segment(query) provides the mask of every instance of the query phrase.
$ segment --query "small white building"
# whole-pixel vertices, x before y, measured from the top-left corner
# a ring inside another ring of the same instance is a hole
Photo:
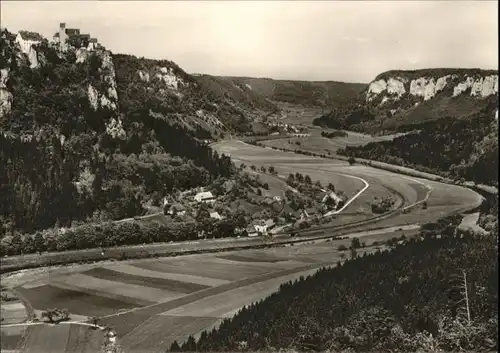
[[[43,39],[41,35],[35,32],[23,31],[19,31],[16,37],[15,42],[19,45],[22,52],[27,55],[30,62],[30,68],[38,67],[38,63],[37,54],[33,47],[33,46],[41,43]]]
[[[202,202],[211,202],[215,201],[215,198],[213,194],[209,191],[207,192],[201,192],[197,194],[194,196],[194,200],[199,203]]]
[[[179,204],[173,204],[169,209],[167,212],[167,214],[172,215],[177,215],[182,216],[186,214],[186,210],[183,205],[178,203]]]
[[[249,237],[253,237],[258,236],[258,231],[255,225],[250,225],[246,228],[247,236]]]
[[[34,45],[40,44],[43,39],[43,37],[39,34],[35,32],[23,31],[19,31],[16,37],[16,43],[18,43],[23,53],[28,54],[30,50],[30,48]]]
[[[217,212],[211,212],[210,214],[210,218],[217,219],[217,220],[221,220],[224,218]]]
[[[332,191],[328,193],[327,193],[322,200],[322,203],[324,203],[329,199],[333,199],[335,202],[337,204],[342,201],[344,201],[341,198]]]

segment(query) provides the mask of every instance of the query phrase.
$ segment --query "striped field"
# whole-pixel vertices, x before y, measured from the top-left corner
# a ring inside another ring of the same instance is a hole
[[[100,325],[112,327],[118,334],[119,343],[129,352],[156,350],[160,351],[169,347],[173,340],[183,341],[187,336],[215,326],[224,318],[232,316],[243,306],[259,300],[276,291],[281,283],[314,273],[326,261],[323,252],[329,253],[327,262],[336,262],[339,256],[332,256],[332,247],[323,245],[308,250],[304,247],[241,251],[216,254],[193,255],[174,258],[122,262],[103,265],[86,266],[80,271],[53,273],[30,283],[26,283],[16,288],[30,303],[35,311],[51,308],[66,308],[75,321],[98,315]],[[15,349],[18,341],[22,342],[23,350],[27,352],[36,351],[45,352],[52,343],[45,347],[41,342],[44,337],[61,337],[60,344],[51,348],[53,352],[64,352],[69,346],[81,345],[90,329],[86,326],[61,324],[54,326],[41,325],[29,326],[25,332],[10,332],[11,327],[2,330],[2,338],[6,337],[6,344],[2,343],[2,349]],[[311,256],[311,250],[317,257]]]

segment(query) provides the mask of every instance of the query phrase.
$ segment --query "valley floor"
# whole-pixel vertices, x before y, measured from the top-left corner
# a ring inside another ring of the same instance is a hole
[[[118,342],[128,352],[160,351],[168,348],[173,340],[181,341],[194,334],[215,326],[225,318],[230,317],[241,307],[263,298],[276,291],[281,283],[314,273],[320,267],[334,265],[346,255],[337,249],[341,245],[349,246],[351,237],[358,236],[367,245],[359,251],[375,251],[378,245],[373,246],[373,242],[386,240],[403,235],[410,236],[418,232],[418,225],[480,206],[481,196],[466,188],[401,175],[364,166],[350,166],[346,162],[326,160],[262,148],[235,141],[228,141],[213,145],[218,152],[230,153],[233,160],[267,166],[273,165],[281,175],[299,171],[325,183],[331,182],[351,195],[364,186],[356,177],[367,181],[370,186],[337,217],[348,223],[358,220],[373,198],[391,194],[401,198],[401,206],[410,212],[397,212],[359,230],[365,232],[349,235],[343,240],[320,240],[300,245],[209,254],[190,255],[160,259],[134,260],[22,271],[16,274],[2,276],[2,284],[15,289],[36,311],[54,307],[68,309],[72,321],[83,321],[92,316],[99,316],[99,324],[111,327],[118,335]],[[96,331],[76,323],[61,325],[2,325],[2,349],[45,353],[73,352],[78,345],[78,351],[90,352],[93,347],[90,342],[101,342]],[[239,241],[238,240],[201,241],[194,244],[157,244],[150,247],[172,246],[180,249],[192,247],[216,246]],[[334,231],[325,231],[325,235],[337,236]],[[419,206],[423,200],[427,201],[427,209]]]

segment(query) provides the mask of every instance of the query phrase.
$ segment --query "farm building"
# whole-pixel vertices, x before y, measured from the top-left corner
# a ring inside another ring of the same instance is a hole
[[[194,200],[199,203],[202,202],[211,202],[215,201],[215,198],[213,194],[209,191],[207,192],[201,192],[197,194],[194,196]]]
[[[210,218],[217,219],[217,220],[221,220],[224,218],[217,212],[211,212],[210,214]]]
[[[336,204],[344,200],[341,198],[332,191],[328,192],[330,193],[325,194],[325,195],[322,200],[322,203],[324,203],[329,199],[330,199],[334,200]]]
[[[258,236],[258,231],[255,226],[256,225],[250,225],[246,227],[247,236],[252,237]]]
[[[285,203],[283,206],[283,208],[280,213],[281,216],[285,218],[288,217],[292,218],[293,219],[299,219],[302,212],[293,210],[289,205]]]
[[[269,230],[273,228],[275,225],[275,224],[274,220],[270,219],[269,219],[265,221],[261,220],[256,220],[252,226],[255,230],[255,232],[263,234],[267,234]]]
[[[273,228],[274,228],[275,224],[274,220],[273,219],[269,219],[267,220],[266,220],[264,224],[266,227],[266,229],[267,231]]]
[[[179,215],[181,216],[186,214],[186,212],[185,207],[181,204],[178,203],[171,206],[167,213],[171,215]]]

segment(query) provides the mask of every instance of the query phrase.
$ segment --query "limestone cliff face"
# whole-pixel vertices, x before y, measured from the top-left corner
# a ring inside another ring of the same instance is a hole
[[[1,69],[0,72],[0,118],[9,113],[11,109],[12,99],[12,95],[7,88],[7,82],[9,79],[9,69]]]
[[[103,84],[102,90],[100,91],[91,84],[88,85],[87,92],[90,105],[95,111],[100,108],[104,108],[113,111],[118,111],[118,97],[116,79],[116,75],[114,66],[111,55],[109,51],[97,51],[91,55],[96,55],[101,61],[101,65],[98,69],[100,76],[100,80]]]
[[[467,95],[472,97],[483,98],[498,94],[498,74],[490,71],[476,70],[443,70],[401,71],[388,72],[378,76],[375,80],[370,83],[365,94],[366,102],[380,106],[390,102],[396,102],[401,99],[408,96],[416,98],[415,103],[431,100],[441,93],[449,97],[456,97],[462,95]]]

